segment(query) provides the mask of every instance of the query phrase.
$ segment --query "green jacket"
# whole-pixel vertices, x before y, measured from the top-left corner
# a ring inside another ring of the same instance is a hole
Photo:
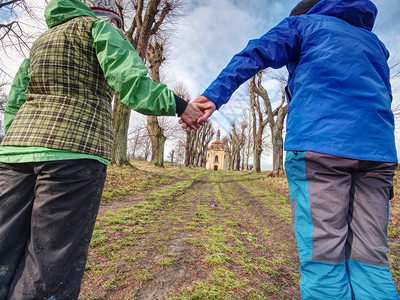
[[[123,38],[113,26],[103,21],[99,20],[93,23],[92,30],[93,45],[97,58],[108,84],[120,95],[120,101],[132,109],[144,114],[159,115],[174,115],[176,111],[174,93],[162,84],[156,84],[147,76],[148,70],[130,43]],[[29,147],[5,146],[0,146],[0,162],[12,163],[55,160],[89,158],[96,159],[106,164],[108,160],[98,156],[33,146]],[[88,7],[78,0],[52,0],[45,9],[46,22],[49,28],[53,27],[79,16],[88,16],[96,19],[94,14]],[[28,58],[22,64],[13,82],[7,103],[5,114],[5,129],[6,133],[21,107],[25,102],[25,93],[30,79],[30,62]]]

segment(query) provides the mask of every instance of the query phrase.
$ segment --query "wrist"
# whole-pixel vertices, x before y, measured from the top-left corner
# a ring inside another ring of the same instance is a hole
[[[178,96],[174,94],[176,106],[176,112],[178,116],[181,116],[184,112],[186,109],[188,105],[188,102]]]

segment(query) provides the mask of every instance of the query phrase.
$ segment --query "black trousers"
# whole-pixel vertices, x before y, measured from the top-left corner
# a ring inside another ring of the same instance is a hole
[[[0,163],[0,299],[77,299],[79,294],[81,282],[84,273],[89,245],[98,211],[106,174],[106,166],[98,161],[86,159],[30,163],[8,164]]]

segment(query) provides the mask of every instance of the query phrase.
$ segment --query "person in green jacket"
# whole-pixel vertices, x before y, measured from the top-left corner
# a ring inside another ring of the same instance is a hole
[[[133,47],[114,26],[119,27],[122,23],[117,7],[112,0],[51,0],[45,10],[45,18],[49,29],[38,38],[32,46],[29,59],[24,60],[12,84],[5,112],[5,136],[0,147],[0,299],[74,299],[78,297],[87,259],[88,249],[98,210],[106,174],[106,168],[111,158],[112,131],[111,120],[111,102],[115,92],[119,94],[120,101],[132,109],[144,114],[172,116],[178,114],[193,130],[199,126],[196,122],[207,106],[188,103],[177,96],[163,84],[157,84],[147,77],[148,70]]]

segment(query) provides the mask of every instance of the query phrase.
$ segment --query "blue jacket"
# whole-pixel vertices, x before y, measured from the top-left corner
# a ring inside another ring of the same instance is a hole
[[[389,162],[397,162],[394,135],[394,120],[391,108],[392,94],[389,80],[390,76],[387,61],[389,53],[382,42],[371,32],[377,12],[375,5],[370,0],[322,0],[305,15],[288,17],[259,39],[251,40],[243,51],[235,55],[226,67],[203,94],[216,104],[217,108],[226,103],[237,88],[259,71],[269,67],[276,68],[287,66],[289,73],[288,86],[292,97],[289,101],[289,110],[287,120],[287,132],[285,142],[285,150],[311,151],[353,159]]]

